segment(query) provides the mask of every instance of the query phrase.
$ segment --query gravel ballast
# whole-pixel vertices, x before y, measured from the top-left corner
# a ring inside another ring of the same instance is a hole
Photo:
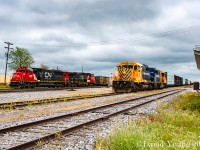
[[[39,105],[27,107],[22,108],[14,110],[1,110],[0,113],[1,116],[0,120],[1,124],[0,123],[0,128],[3,128],[19,124],[26,123],[47,118],[53,117],[64,114],[74,112],[78,110],[83,110],[87,108],[102,105],[102,104],[117,101],[133,98],[134,98],[148,94],[157,93],[163,91],[169,90],[170,89],[166,89],[164,90],[148,91],[142,92],[125,94],[112,96],[104,97],[100,97],[88,99],[70,101],[66,102],[56,103],[45,105]]]
[[[156,113],[156,110],[158,106],[162,103],[167,103],[173,99],[173,98],[192,90],[187,90],[180,93],[175,94],[161,99],[157,101],[147,104],[136,109],[132,110],[127,113],[118,115],[98,124],[92,125],[85,128],[72,133],[72,134],[65,136],[64,135],[61,139],[52,141],[42,147],[42,149],[48,149],[46,148],[53,149],[70,150],[76,150],[85,149],[89,150],[98,149],[98,141],[106,137],[109,133],[113,132],[119,128],[123,127],[124,124],[128,124],[129,121],[141,117],[141,115],[145,116],[152,113]]]
[[[8,127],[11,126],[30,122],[43,119],[78,111],[78,110],[82,110],[87,109],[91,107],[102,105],[106,103],[128,99],[146,95],[149,94],[158,93],[162,91],[167,91],[171,89],[165,89],[163,90],[149,91],[134,93],[125,94],[112,96],[88,99],[71,101],[68,102],[56,103],[48,105],[42,105],[26,107],[20,109],[14,110],[1,111],[0,113],[3,119],[8,121],[0,120],[1,123],[0,128]],[[163,99],[141,107],[135,110],[129,112],[125,114],[121,114],[115,117],[113,117],[104,122],[91,126],[86,127],[83,129],[73,133],[67,136],[62,136],[60,139],[50,142],[41,148],[45,149],[94,149],[98,146],[95,142],[104,137],[115,129],[120,126],[124,123],[128,123],[129,119],[134,119],[142,115],[146,115],[150,113],[156,113],[156,107],[162,102],[167,102],[176,96],[175,95],[172,96],[169,96]],[[181,94],[176,94],[177,96]],[[106,89],[109,90],[109,88]],[[108,91],[103,91],[106,92]]]
[[[68,97],[76,95],[85,94],[91,94],[106,93],[110,93],[112,92],[112,88],[110,88],[104,87],[106,88],[92,88],[76,89],[75,91],[67,90],[62,90],[48,91],[44,91],[28,92],[24,92],[6,93],[0,93],[0,103],[10,102],[17,101],[29,100],[42,99],[55,98],[64,97]]]

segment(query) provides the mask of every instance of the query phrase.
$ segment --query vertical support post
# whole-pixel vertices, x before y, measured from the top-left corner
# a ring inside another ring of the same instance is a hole
[[[6,79],[7,71],[7,67],[9,54],[10,49],[14,49],[9,47],[11,46],[9,45],[14,45],[12,43],[8,42],[3,42],[9,46],[5,47],[7,49],[6,58],[6,64],[5,73],[4,84],[6,84]]]

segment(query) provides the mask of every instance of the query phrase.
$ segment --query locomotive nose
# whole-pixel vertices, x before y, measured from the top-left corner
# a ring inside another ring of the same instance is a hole
[[[15,81],[20,81],[21,80],[20,73],[13,73],[12,79],[10,80]]]

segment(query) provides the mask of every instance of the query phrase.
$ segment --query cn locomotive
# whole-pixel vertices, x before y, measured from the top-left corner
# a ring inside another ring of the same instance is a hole
[[[109,82],[109,77],[101,76],[93,76],[95,75],[91,73],[79,72],[69,72],[58,70],[51,70],[40,68],[35,68],[19,67],[21,68],[17,68],[16,72],[14,72],[10,82],[10,87],[13,88],[19,88],[21,89],[26,88],[45,87],[65,87],[74,86],[72,87],[81,86],[108,86]]]
[[[112,87],[114,92],[129,92],[141,90],[146,90],[159,89],[164,88],[170,86],[175,86],[186,85],[190,84],[188,79],[184,79],[181,77],[174,75],[168,75],[167,72],[162,71],[144,64],[143,65],[137,62],[133,61],[126,61],[124,62],[120,62],[117,66],[117,74],[113,76],[113,80]]]
[[[13,75],[10,82],[10,87],[13,88],[25,88],[44,87],[57,87],[76,86],[86,86],[95,84],[95,79],[94,75],[89,73],[71,72],[64,72],[60,70],[49,70],[41,68],[35,68],[19,67]]]

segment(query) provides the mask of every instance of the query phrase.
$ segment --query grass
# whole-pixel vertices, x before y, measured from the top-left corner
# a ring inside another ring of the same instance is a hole
[[[194,111],[198,111],[199,114],[200,112],[200,95],[197,93],[188,92],[187,94],[183,95],[180,96],[172,101],[172,106],[174,106],[174,108],[178,109],[187,110]],[[183,99],[185,100],[182,100]]]
[[[200,149],[200,96],[196,93],[191,93],[191,92],[184,95],[179,96],[170,103],[169,104],[160,106],[157,114],[152,114],[147,117],[141,117],[135,121],[131,121],[128,125],[124,126],[112,133],[100,142],[98,145],[101,145],[97,149],[125,150],[153,150],[168,149],[172,150],[185,149]]]
[[[0,84],[0,90],[3,90],[10,89],[9,85],[5,84]]]

